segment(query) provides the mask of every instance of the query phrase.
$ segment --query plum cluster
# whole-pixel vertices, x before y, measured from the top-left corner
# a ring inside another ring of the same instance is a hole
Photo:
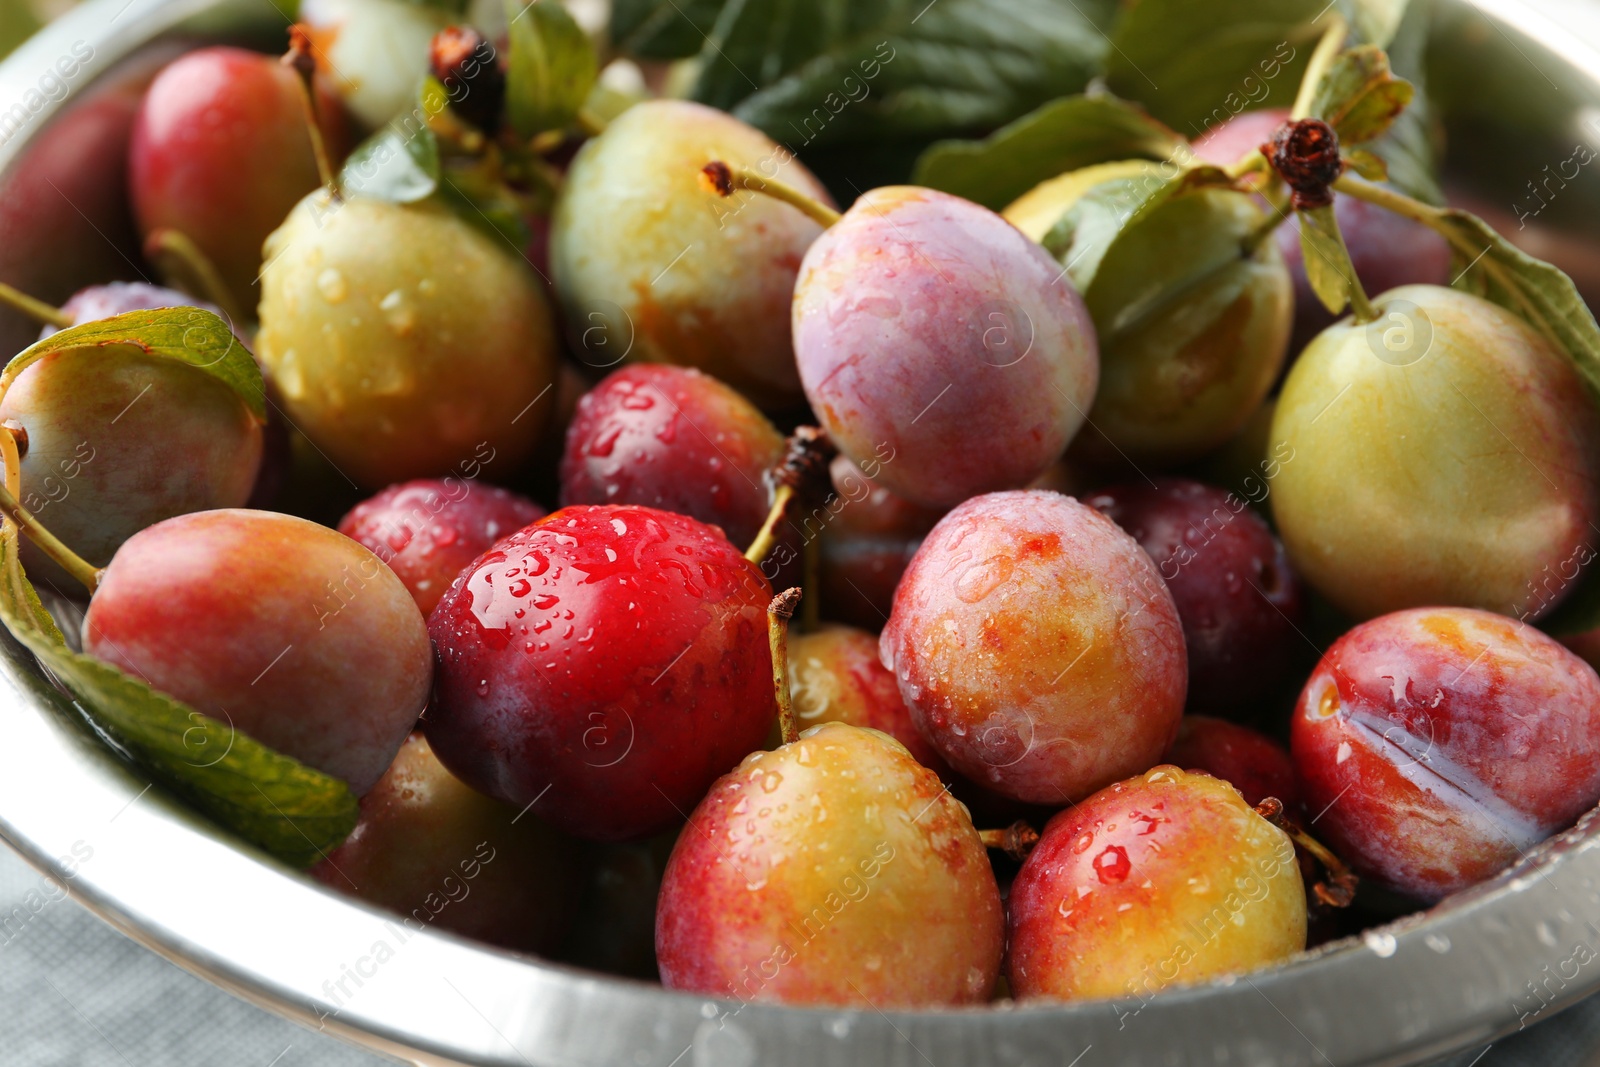
[[[1291,115],[1251,111],[1205,136],[1189,152],[1211,184],[1140,203],[1138,227],[1073,259],[1112,190],[1139,192],[1150,162],[1112,159],[1048,179],[1000,211],[919,185],[871,188],[839,210],[827,186],[765,133],[718,109],[661,97],[528,136],[486,38],[406,4],[387,32],[435,55],[432,74],[380,60],[361,3],[310,2],[289,61],[223,46],[183,54],[149,84],[129,146],[128,193],[151,260],[174,286],[95,284],[57,308],[6,291],[46,323],[42,340],[0,385],[0,460],[29,578],[69,596],[89,584],[83,652],[325,775],[361,797],[359,823],[311,874],[415,923],[708,995],[809,1004],[934,1007],[1012,998],[1130,997],[1278,963],[1327,938],[1488,879],[1600,801],[1600,686],[1591,634],[1566,645],[1531,626],[1571,598],[1600,520],[1600,422],[1590,390],[1558,342],[1510,309],[1448,286],[1451,248],[1430,228],[1349,196],[1287,225],[1263,148]],[[162,350],[150,330],[186,312],[221,315],[258,364],[263,395]],[[1336,225],[1360,277],[1385,291],[1347,319],[1324,309],[1296,227]],[[422,86],[457,102],[429,113],[427,152],[355,150]],[[354,149],[368,184],[332,172]]]

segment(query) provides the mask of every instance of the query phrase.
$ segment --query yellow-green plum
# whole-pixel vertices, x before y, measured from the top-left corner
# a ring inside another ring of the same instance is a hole
[[[900,743],[877,731],[830,721],[774,751],[754,753],[715,784],[681,833],[666,870],[657,911],[656,944],[662,982],[668,988],[739,999],[797,1004],[911,1008],[982,1003],[992,995],[1002,955],[1004,922],[996,879],[971,818],[934,772],[919,765]]]
[[[300,202],[265,247],[258,355],[273,378],[292,421],[349,477],[369,487],[453,473],[468,459],[510,471],[537,445],[550,405],[534,403],[555,380],[557,341],[537,277],[499,243],[435,202],[401,205],[369,199],[335,200],[320,190]]]
[[[1248,971],[1284,960],[1305,948],[1307,926],[1306,895],[1290,837],[1253,810],[1232,785],[1208,775],[1160,765],[1146,773],[1111,786],[1053,818],[1013,882],[1009,897],[1007,978],[1014,996],[1024,999],[1144,998],[1160,989]]]
[[[1404,286],[1374,300],[1381,317],[1366,327],[1347,318],[1321,334],[1299,357],[1279,396],[1271,431],[1273,453],[1295,457],[1281,465],[1270,499],[1281,537],[1298,572],[1332,603],[1358,620],[1409,607],[1446,605],[1483,608],[1532,621],[1555,605],[1570,590],[1571,582],[1545,582],[1546,575],[1570,571],[1593,555],[1593,531],[1600,514],[1595,465],[1600,461],[1600,425],[1590,395],[1572,365],[1518,316],[1469,294],[1434,286]]]
[[[763,407],[784,407],[799,401],[800,385],[791,348],[788,312],[802,255],[822,228],[790,206],[747,191],[723,201],[701,186],[701,168],[719,160],[785,183],[825,202],[829,194],[792,155],[757,130],[723,112],[688,102],[661,100],[640,104],[626,111],[575,156],[553,214],[550,237],[551,268],[579,358],[602,367],[624,358],[694,367],[716,376]]]
[[[82,625],[83,649],[240,732],[347,783],[358,796],[373,787],[391,763],[426,705],[432,674],[432,654],[425,622],[406,586],[372,552],[343,534],[303,519],[264,511],[222,509],[174,517],[137,533],[124,544],[105,570]]]
[[[96,566],[106,566],[120,546],[140,530],[176,515],[246,504],[257,477],[263,454],[263,425],[237,393],[209,374],[180,362],[149,355],[131,345],[108,348],[71,348],[47,355],[23,371],[0,403],[0,421],[21,431],[21,502],[80,556]],[[22,559],[30,574],[66,590],[75,588],[62,571],[25,542]]]
[[[1000,794],[1029,803],[1061,806],[1156,764],[1175,737],[1185,700],[1188,661],[1178,607],[1150,557],[1132,537],[1095,509],[1049,490],[993,493],[967,501],[947,514],[924,539],[899,585],[879,647],[919,730],[957,772]]]
[[[978,494],[1025,486],[1057,460],[1081,425],[1095,395],[1099,369],[1094,327],[1074,286],[1049,254],[987,208],[935,190],[904,186],[874,189],[863,196],[807,250],[793,296],[794,353],[809,402],[840,451],[861,467],[875,466],[874,480],[901,497],[925,506],[951,506]]]
[[[536,818],[472,790],[444,769],[421,734],[415,732],[405,741],[390,768],[361,802],[360,820],[347,839],[310,872],[329,887],[398,914],[412,930],[434,926],[509,949],[549,954],[563,940],[574,911],[579,886],[577,845]]]
[[[1127,231],[1106,253],[1084,295],[1100,339],[1101,381],[1089,419],[1117,451],[1138,460],[1172,464],[1196,458],[1232,438],[1266,397],[1284,364],[1293,318],[1293,285],[1281,254],[1272,239],[1246,244],[1266,219],[1258,200],[1231,189],[1207,188],[1178,195],[1155,208],[1148,219]],[[1110,180],[1161,182],[1167,173],[1159,164],[1133,161],[1095,166],[1045,182],[1009,206],[1004,214],[1037,241],[1091,189]]]

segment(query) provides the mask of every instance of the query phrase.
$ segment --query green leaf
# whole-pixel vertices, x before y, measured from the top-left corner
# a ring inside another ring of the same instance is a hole
[[[212,312],[192,307],[135,311],[67,328],[33,344],[10,360],[0,381],[6,387],[28,366],[49,355],[70,350],[102,348],[107,359],[130,350],[183,363],[210,375],[234,390],[259,419],[266,420],[263,378],[253,357],[232,332],[228,324]]]
[[[1417,88],[1412,102],[1398,117],[1386,133],[1364,146],[1385,163],[1388,183],[1416,198],[1435,206],[1444,204],[1443,192],[1438,182],[1436,156],[1433,134],[1433,106],[1424,81],[1427,46],[1432,26],[1433,0],[1414,0],[1406,6],[1403,19],[1387,51],[1390,68]]]
[[[440,11],[453,16],[462,16],[466,14],[471,5],[469,0],[403,0],[410,5]]]
[[[564,129],[572,122],[598,77],[598,56],[591,41],[559,0],[534,0],[525,6],[518,0],[505,0],[509,41],[507,68],[506,109],[510,124],[519,136],[528,139],[546,131]]]
[[[1323,76],[1313,97],[1310,114],[1333,126],[1342,147],[1368,141],[1384,134],[1413,99],[1414,89],[1410,83],[1393,77],[1386,54],[1375,45],[1363,45],[1341,53]]]
[[[516,255],[524,257],[531,237],[525,206],[502,181],[495,176],[476,171],[453,171],[446,171],[439,193],[440,200],[466,222],[493,236],[505,240]]]
[[[643,59],[668,60],[687,58],[696,54],[703,46],[723,5],[723,0],[613,0],[609,26],[609,35],[614,47],[620,52]]]
[[[1140,158],[1171,159],[1185,147],[1185,140],[1135,106],[1106,95],[1068,97],[1050,102],[979,141],[947,140],[931,145],[918,160],[911,181],[957,195],[998,210],[1046,179],[1098,163]]]
[[[1312,21],[1329,6],[1325,0],[1136,0],[1118,23],[1107,58],[1105,75],[1108,87],[1119,96],[1143,103],[1153,116],[1192,139],[1246,110],[1290,106],[1321,27]]]
[[[1350,302],[1355,272],[1334,217],[1333,205],[1297,211],[1303,260],[1308,280],[1314,292],[1330,313],[1339,316]]]
[[[1124,233],[1139,225],[1169,199],[1203,187],[1232,186],[1225,171],[1211,166],[1194,167],[1169,177],[1163,172],[1172,165],[1151,165],[1144,175],[1113,179],[1097,184],[1074,203],[1040,243],[1066,267],[1078,291],[1087,294],[1106,255]]]
[[[106,664],[71,650],[41,604],[15,557],[16,528],[8,523],[0,539],[0,621],[76,699],[76,705],[93,727],[104,733],[161,783],[184,797],[220,825],[288,863],[308,867],[341,842],[355,826],[359,807],[346,782],[313,770],[252,740],[229,724],[208,717]]]
[[[1360,148],[1354,148],[1344,153],[1346,162],[1351,170],[1360,176],[1370,181],[1381,182],[1388,178],[1388,167],[1383,159],[1370,151]]]
[[[947,136],[991,130],[1052,99],[1081,91],[1098,70],[1107,42],[1095,19],[1108,24],[1114,0],[935,0],[727,0],[701,49],[690,95],[698,101],[729,110],[797,151],[816,145],[895,138]]]
[[[1387,49],[1394,39],[1408,11],[1408,0],[1350,0],[1344,5],[1346,14],[1359,40]]]
[[[373,134],[350,155],[340,173],[339,186],[344,196],[410,204],[425,199],[436,191],[440,176],[440,156],[437,138],[431,129],[401,119]]]

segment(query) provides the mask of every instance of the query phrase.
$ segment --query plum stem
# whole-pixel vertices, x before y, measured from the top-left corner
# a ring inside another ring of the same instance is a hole
[[[798,739],[798,728],[793,709],[787,667],[787,635],[789,622],[797,604],[803,596],[799,587],[791,587],[772,599],[768,608],[769,645],[771,653],[774,689],[777,705],[782,744],[789,744]]]
[[[1019,820],[1004,829],[992,829],[979,831],[980,840],[986,848],[999,850],[1018,862],[1026,859],[1040,839],[1040,833],[1024,820]]]
[[[1323,77],[1338,55],[1348,32],[1348,24],[1342,15],[1335,13],[1330,16],[1328,25],[1312,54],[1296,95],[1290,114],[1291,120],[1303,119],[1310,114],[1312,104]]]
[[[229,319],[231,325],[245,321],[242,309],[235,295],[213,262],[187,234],[173,228],[160,228],[152,231],[146,239],[143,250],[146,258],[161,265],[168,277],[178,281],[180,287],[218,306]]]
[[[102,570],[88,563],[69,549],[35,519],[21,504],[8,486],[0,485],[0,513],[8,519],[42,551],[84,586],[92,594],[96,591]],[[15,454],[15,444],[8,431],[2,431],[9,446],[4,449],[8,456]]]
[[[734,166],[722,161],[713,161],[702,168],[702,179],[713,191],[725,198],[731,196],[735,190],[743,189],[765,195],[794,207],[815,221],[825,229],[840,221],[841,213],[803,192],[782,182],[762,176],[743,166]]]
[[[316,65],[310,33],[306,25],[297,23],[290,27],[290,48],[281,61],[299,75],[302,106],[321,183],[338,196],[335,174],[320,127],[314,80]]]
[[[746,559],[759,566],[771,551],[776,542],[776,526],[783,517],[789,503],[795,495],[795,487],[782,483],[775,491],[769,512],[761,528],[744,554]]]
[[[4,283],[0,283],[0,302],[5,304],[42,323],[65,329],[75,325],[75,319],[60,309],[30,296]]]
[[[1323,868],[1328,878],[1312,886],[1316,900],[1329,907],[1346,907],[1353,901],[1359,879],[1338,856],[1300,827],[1284,813],[1282,801],[1270,796],[1263,799],[1254,809],[1257,813],[1285,833],[1297,847],[1310,854]]]

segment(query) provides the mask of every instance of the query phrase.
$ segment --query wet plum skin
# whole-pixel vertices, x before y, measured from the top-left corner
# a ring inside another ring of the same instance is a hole
[[[1281,744],[1260,732],[1227,720],[1198,715],[1186,715],[1180,723],[1178,736],[1162,761],[1190,771],[1205,772],[1232,784],[1252,807],[1268,797],[1277,798],[1292,817],[1298,818],[1301,805],[1299,788],[1290,754]]]
[[[775,714],[765,612],[772,593],[764,578],[717,529],[684,516],[637,506],[574,506],[504,539],[460,574],[428,619],[436,651],[436,683],[424,730],[443,764],[474,788],[540,815],[560,829],[597,841],[644,837],[685,817],[713,780],[763,743]]]
[[[339,524],[339,531],[363,544],[385,561],[407,587],[426,617],[461,570],[500,539],[544,517],[546,512],[534,502],[504,489],[458,478],[415,480],[391,486],[351,510]]]
[[[1396,612],[1362,624],[1334,643],[1307,682],[1291,722],[1291,750],[1316,832],[1363,876],[1408,897],[1429,903],[1490,876],[1600,800],[1600,677],[1557,642],[1526,625],[1488,612],[1464,608],[1426,608]]]
[[[1187,662],[1178,610],[1149,557],[1132,538],[1098,511],[1048,490],[995,493],[968,501],[950,512],[924,540],[900,584],[879,648],[920,730],[956,771],[997,792],[1031,803],[1059,805],[1083,798],[1101,787],[1154,765],[1174,738],[1184,701]]]
[[[958,198],[926,189],[890,187],[870,191],[810,247],[801,266],[793,303],[794,346],[801,378],[812,407],[842,452],[861,465],[892,454],[873,477],[896,494],[926,506],[951,506],[975,494],[1027,485],[1060,456],[1091,406],[1100,372],[1095,330],[1081,299],[1049,255],[994,213]]]
[[[1306,898],[1292,843],[1285,834],[1254,812],[1231,785],[1209,776],[1160,765],[1145,774],[1113,785],[1053,817],[1010,887],[1007,974],[1012,993],[1020,999],[1110,997],[1142,1001],[1161,988],[1249,970],[1282,960],[1305,948]]]
[[[580,399],[561,461],[561,504],[637,504],[680,513],[722,528],[734,545],[749,545],[763,525],[771,496],[766,475],[784,456],[784,439],[759,410],[730,388],[698,370],[662,365],[638,365],[616,371]]]
[[[756,752],[714,785],[680,836],[664,877],[655,944],[665,987],[742,999],[818,1005],[910,1007],[984,1003],[991,996],[1001,963],[1004,918],[993,871],[969,816],[940,780],[889,736],[832,721],[816,727],[774,752]]]

